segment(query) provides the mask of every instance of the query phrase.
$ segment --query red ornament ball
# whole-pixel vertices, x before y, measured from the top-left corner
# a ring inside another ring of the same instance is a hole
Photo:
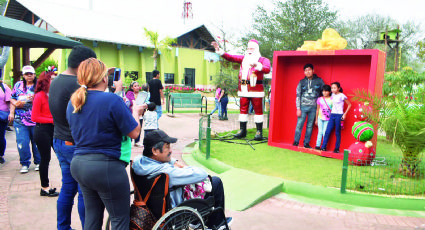
[[[365,146],[365,142],[355,142],[355,143],[351,145],[348,149],[350,151],[348,160],[350,164],[360,166],[369,166],[375,157],[375,153],[372,148],[373,147],[369,147],[369,148]]]

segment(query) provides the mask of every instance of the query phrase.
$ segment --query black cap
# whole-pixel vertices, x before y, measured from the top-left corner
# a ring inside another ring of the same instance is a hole
[[[177,142],[177,138],[169,137],[164,131],[160,130],[153,130],[155,131],[148,132],[145,136],[143,141],[143,145],[151,147],[160,142],[172,143],[176,143]]]

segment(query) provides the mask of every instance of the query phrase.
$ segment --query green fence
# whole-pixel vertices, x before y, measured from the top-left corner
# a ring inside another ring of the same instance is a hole
[[[343,163],[343,168],[341,189],[341,193],[345,193],[345,189],[349,190],[376,194],[380,194],[394,196],[406,196],[425,199],[425,164],[424,160],[418,160],[415,162],[407,162],[403,160],[403,157],[399,156],[376,157],[370,164],[364,165],[355,165],[351,162],[348,161],[348,151],[345,152],[346,158]]]
[[[205,153],[206,153],[206,157],[207,159],[210,157],[210,153],[211,133],[211,118],[209,114],[201,117],[199,121],[199,140],[198,138],[199,144],[199,150]]]

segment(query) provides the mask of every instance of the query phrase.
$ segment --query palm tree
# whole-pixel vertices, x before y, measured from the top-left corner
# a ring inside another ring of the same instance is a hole
[[[422,100],[413,100],[416,93],[412,86],[423,83],[424,77],[410,69],[405,69],[402,71],[389,74],[385,76],[386,83],[392,88],[392,92],[388,94],[384,97],[372,94],[363,89],[355,90],[353,100],[370,103],[371,110],[362,109],[368,120],[378,125],[393,141],[393,143],[399,146],[403,154],[403,158],[398,171],[405,176],[414,177],[421,174],[419,164],[421,161],[421,154],[425,149],[425,107]],[[416,80],[415,84],[412,84],[410,79]]]
[[[158,42],[159,36],[158,32],[147,30],[149,29],[144,28],[146,37],[148,37],[151,43],[154,47],[153,53],[154,63],[154,69],[157,70],[157,65],[158,53],[159,49],[167,48],[168,47],[172,45],[177,43],[177,39],[176,38],[166,37],[162,40]]]

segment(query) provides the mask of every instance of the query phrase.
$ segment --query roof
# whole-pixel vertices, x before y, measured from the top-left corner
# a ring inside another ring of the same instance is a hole
[[[148,47],[153,47],[149,40],[145,35],[144,27],[149,30],[156,31],[160,34],[159,41],[167,36],[178,38],[178,35],[183,35],[182,31],[194,31],[193,25],[189,30],[186,25],[177,26],[169,24],[160,24],[154,20],[143,20],[132,18],[128,18],[86,8],[76,5],[70,5],[60,1],[38,0],[11,0],[6,11],[6,16],[15,18],[19,17],[27,20],[32,20],[31,12],[35,14],[37,18],[41,18],[60,32],[67,37],[120,44]],[[207,40],[214,38],[210,33]],[[203,30],[209,32],[208,30]]]
[[[179,35],[177,35],[178,39],[177,43],[182,46],[185,47],[190,47],[194,44],[192,40],[192,44],[187,44],[191,42],[191,38],[198,40],[200,42],[196,42],[196,44],[193,48],[199,49],[203,49],[208,50],[214,52],[215,48],[211,45],[212,42],[217,40],[212,36],[212,34],[204,24],[202,24],[183,33]]]
[[[71,48],[77,45],[81,45],[81,43],[73,40],[37,27],[22,21],[0,16],[0,46],[15,46],[19,47],[42,48]]]

